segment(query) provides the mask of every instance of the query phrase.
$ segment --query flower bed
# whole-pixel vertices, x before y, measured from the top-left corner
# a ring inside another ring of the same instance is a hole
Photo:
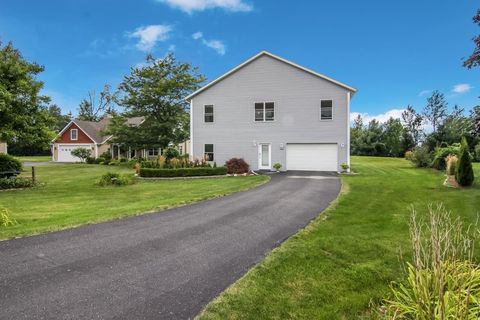
[[[227,173],[227,169],[224,167],[195,167],[191,168],[185,168],[167,169],[145,168],[140,168],[139,173],[140,177],[179,177],[202,176],[209,176],[224,175]]]

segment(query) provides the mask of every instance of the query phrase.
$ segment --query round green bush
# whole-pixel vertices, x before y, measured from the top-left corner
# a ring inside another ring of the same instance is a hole
[[[12,156],[11,156],[7,154],[0,154],[0,178],[7,177],[16,176],[22,169],[22,165],[20,161]]]
[[[172,147],[169,147],[164,150],[163,155],[167,158],[165,159],[169,160],[173,158],[178,158],[180,155],[178,150]]]

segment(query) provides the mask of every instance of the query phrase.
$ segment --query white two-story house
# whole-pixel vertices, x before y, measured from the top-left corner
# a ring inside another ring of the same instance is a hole
[[[191,143],[190,155],[194,158],[206,157],[220,165],[230,158],[243,158],[253,170],[271,170],[274,163],[280,163],[283,170],[340,171],[342,163],[350,164],[350,147],[349,117],[350,101],[357,89],[347,85],[267,52],[263,51],[186,97],[190,103]]]

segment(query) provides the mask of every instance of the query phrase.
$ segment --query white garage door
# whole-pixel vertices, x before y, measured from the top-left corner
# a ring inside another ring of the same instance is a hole
[[[337,144],[287,144],[287,170],[323,171],[338,171],[338,149]]]
[[[79,162],[82,160],[81,159],[72,155],[71,156],[71,151],[78,148],[85,148],[91,150],[91,145],[58,145],[58,162]]]

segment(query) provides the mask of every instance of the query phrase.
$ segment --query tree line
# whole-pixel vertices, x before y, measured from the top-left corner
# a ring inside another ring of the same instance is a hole
[[[436,147],[449,145],[460,142],[463,136],[467,139],[468,145],[474,148],[480,141],[480,105],[474,106],[467,114],[464,108],[455,105],[449,113],[448,106],[443,93],[434,90],[422,111],[418,111],[409,104],[402,113],[400,118],[390,118],[385,123],[381,123],[374,119],[366,125],[360,115],[355,118],[351,130],[351,154],[356,155],[401,157],[407,151],[420,144],[427,146],[429,151],[433,151]]]

